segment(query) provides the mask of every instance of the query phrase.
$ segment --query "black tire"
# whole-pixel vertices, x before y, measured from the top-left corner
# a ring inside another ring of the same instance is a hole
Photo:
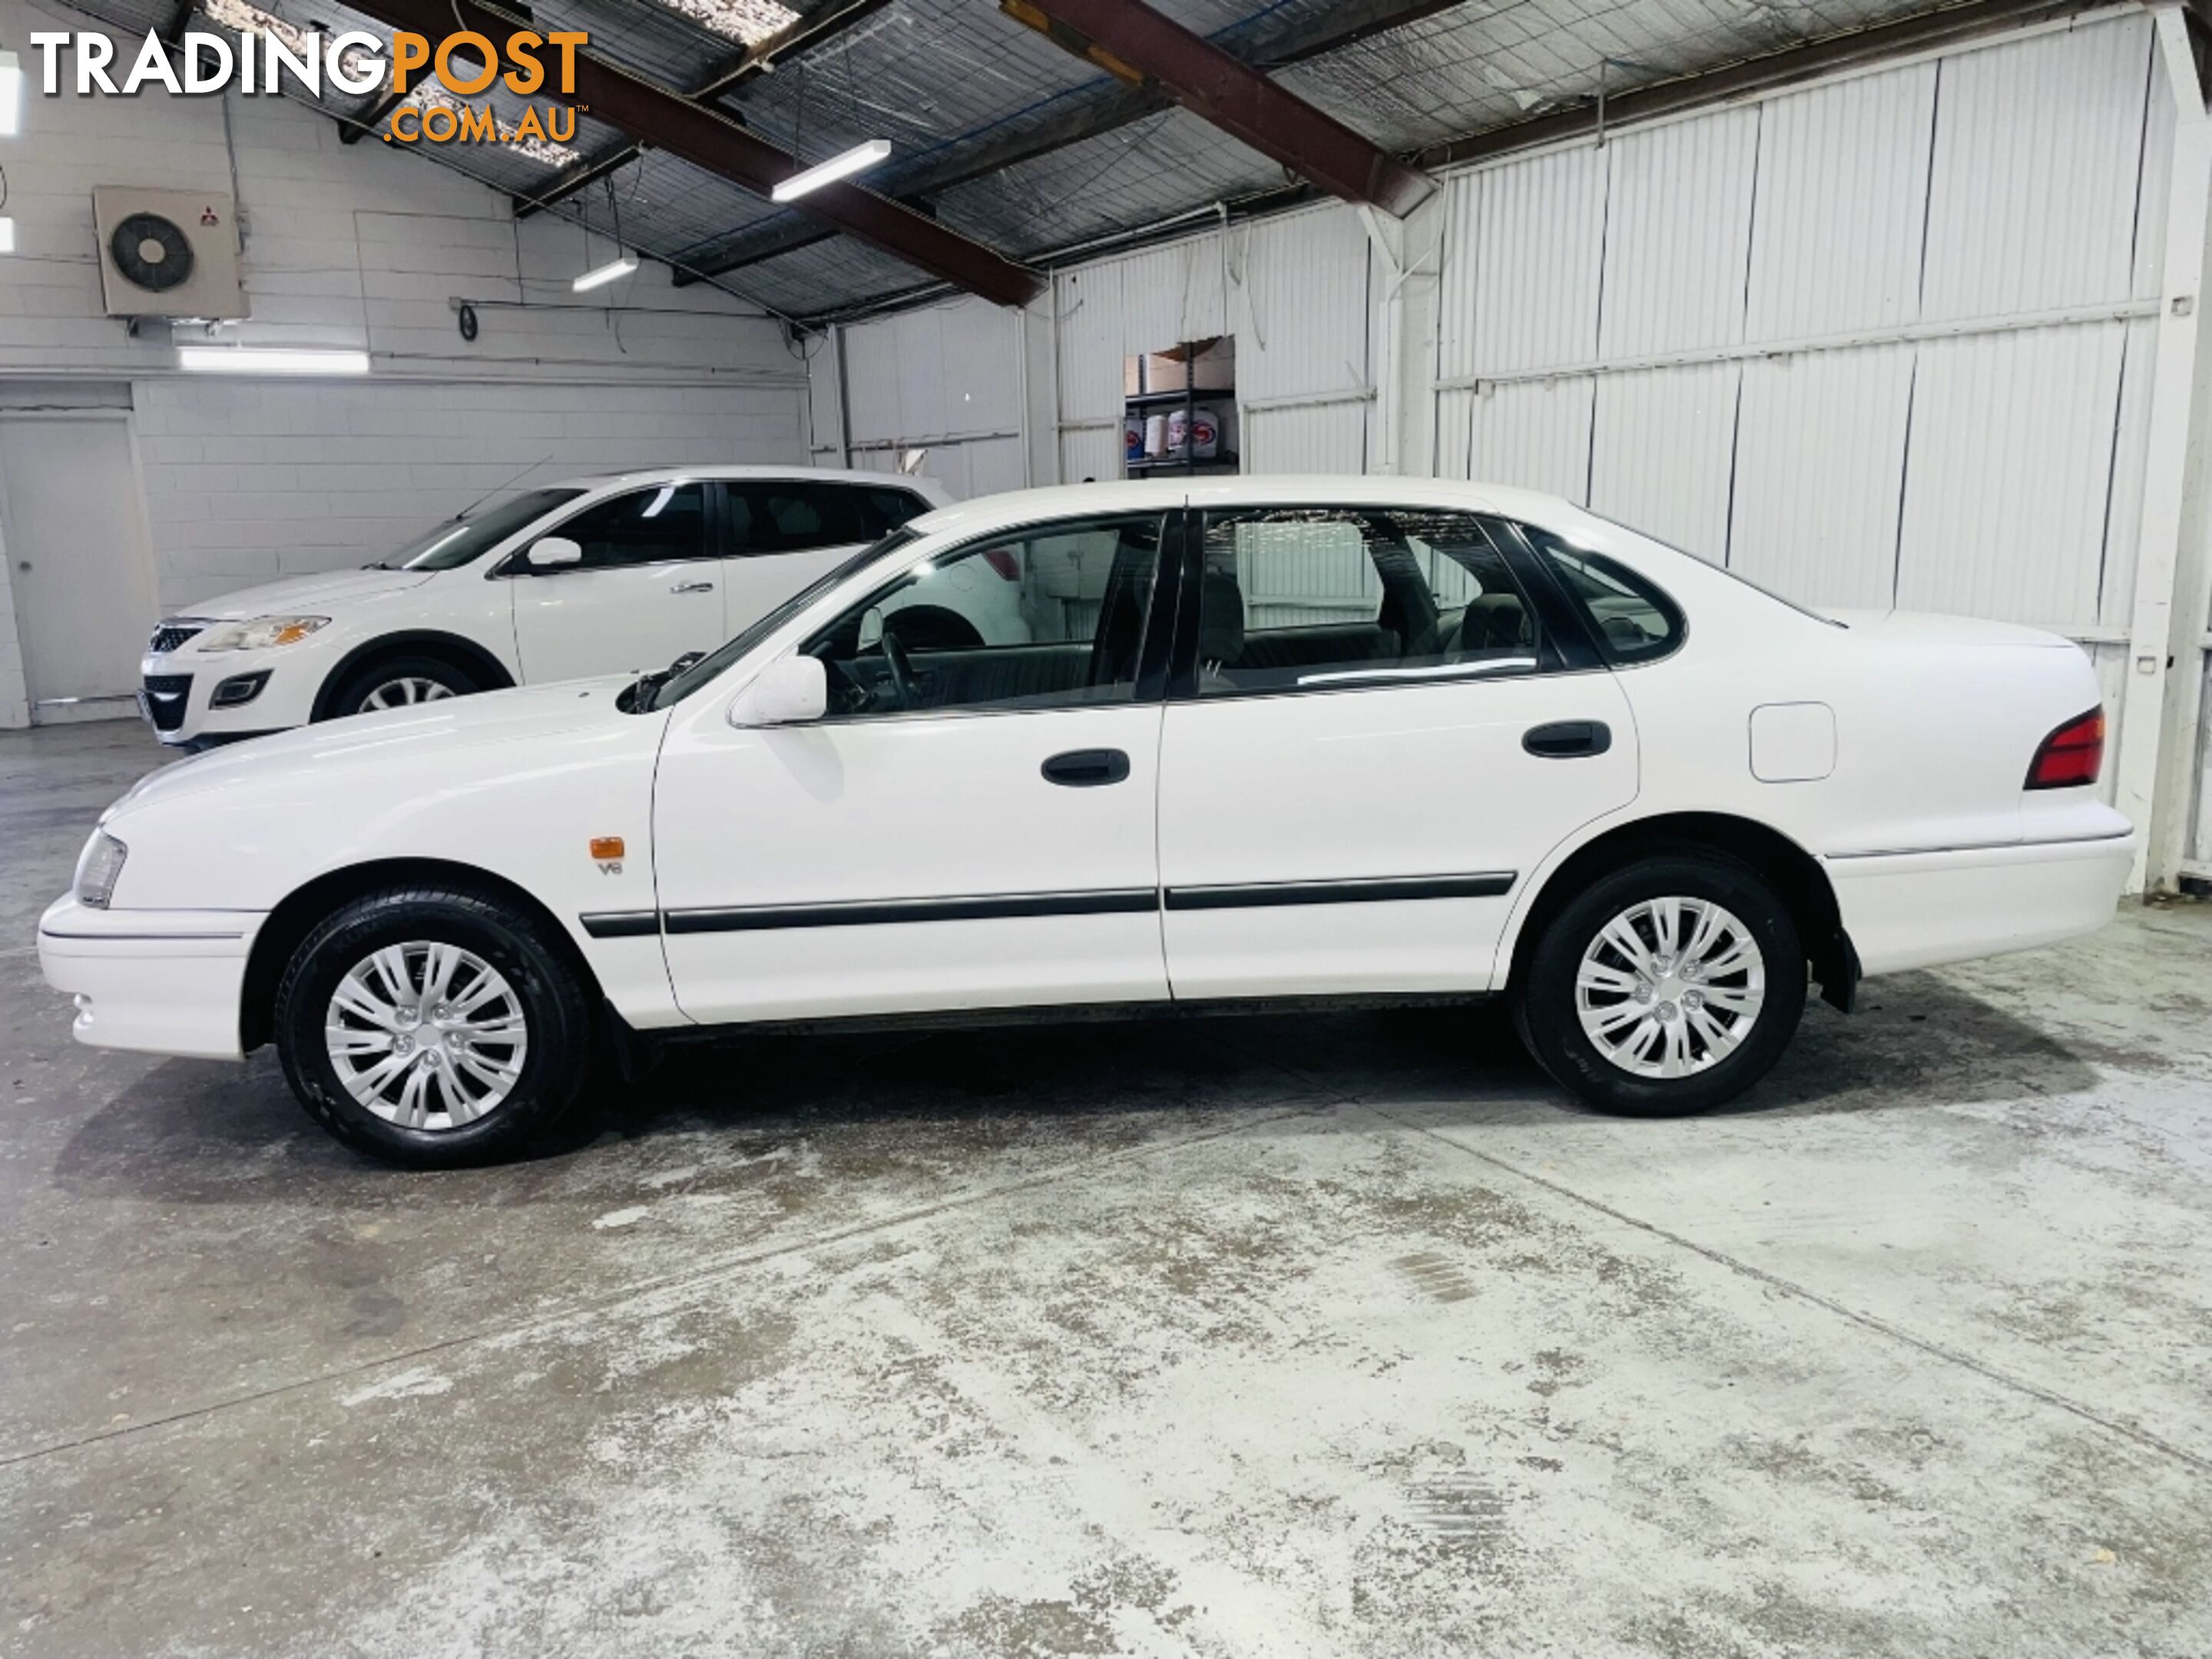
[[[307,1113],[341,1143],[385,1162],[416,1170],[465,1167],[513,1158],[568,1124],[586,1099],[595,1045],[592,999],[568,950],[542,923],[484,894],[461,887],[404,886],[374,892],[350,902],[308,934],[289,962],[276,992],[274,1036],[286,1078]],[[343,1084],[325,1039],[325,1020],[341,980],[379,949],[417,941],[459,946],[495,969],[513,991],[526,1024],[526,1044],[518,1074],[504,1098],[479,1118],[453,1127],[408,1127],[371,1111]]]
[[[1516,1029],[1536,1061],[1565,1088],[1604,1110],[1641,1115],[1674,1115],[1705,1110],[1737,1097],[1762,1079],[1784,1053],[1802,1015],[1808,969],[1793,916],[1771,885],[1752,867],[1723,854],[1688,849],[1649,854],[1592,882],[1548,922],[1533,950],[1513,1006]],[[1703,1068],[1674,1079],[1640,1075],[1608,1058],[1584,1030],[1577,1005],[1577,981],[1585,952],[1608,923],[1647,900],[1686,897],[1718,904],[1743,923],[1764,958],[1764,1001],[1735,1048]]]
[[[364,703],[382,687],[416,680],[440,686],[450,696],[467,696],[483,689],[471,675],[443,659],[411,653],[380,658],[349,672],[329,701],[322,719],[335,719],[373,710],[364,708]]]

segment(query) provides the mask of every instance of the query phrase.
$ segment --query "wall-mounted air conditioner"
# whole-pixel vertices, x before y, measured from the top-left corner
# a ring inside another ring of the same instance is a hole
[[[93,194],[106,313],[110,316],[236,319],[248,314],[241,280],[234,200],[227,193],[100,186]]]

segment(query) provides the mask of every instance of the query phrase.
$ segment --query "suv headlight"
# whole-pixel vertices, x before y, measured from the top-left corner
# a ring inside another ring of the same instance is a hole
[[[329,617],[311,616],[269,616],[224,625],[209,631],[198,641],[197,648],[203,652],[260,649],[295,643],[327,624]]]
[[[77,902],[90,908],[106,908],[116,881],[125,865],[128,852],[126,845],[103,830],[95,830],[82,851],[74,876],[73,887]]]

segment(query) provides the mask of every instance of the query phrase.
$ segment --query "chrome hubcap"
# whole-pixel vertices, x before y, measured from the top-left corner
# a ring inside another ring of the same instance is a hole
[[[1582,956],[1576,982],[1577,1012],[1584,1033],[1609,1062],[1639,1077],[1670,1079],[1696,1074],[1720,1062],[1737,1049],[1753,1028],[1765,1000],[1764,958],[1747,925],[1726,908],[1708,900],[1677,896],[1651,899],[1623,911],[1599,931]]]
[[[357,713],[382,710],[449,698],[455,695],[450,687],[427,677],[410,676],[391,679],[374,687],[362,700]]]
[[[504,1103],[519,1079],[527,1051],[526,1019],[519,997],[506,978],[481,957],[454,945],[427,941],[410,941],[380,949],[355,965],[340,981],[325,1012],[326,1050],[341,1084],[357,1102],[383,1120],[403,1127],[435,1132],[458,1128],[484,1116]]]

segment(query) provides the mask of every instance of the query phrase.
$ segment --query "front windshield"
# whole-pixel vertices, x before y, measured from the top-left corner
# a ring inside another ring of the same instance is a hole
[[[852,574],[893,550],[918,538],[915,532],[902,526],[848,559],[766,614],[721,647],[658,686],[647,708],[656,710],[670,708],[714,678],[818,598]]]
[[[475,516],[445,520],[429,529],[373,568],[413,570],[445,570],[464,566],[539,517],[582,495],[581,489],[550,488],[525,492]]]

